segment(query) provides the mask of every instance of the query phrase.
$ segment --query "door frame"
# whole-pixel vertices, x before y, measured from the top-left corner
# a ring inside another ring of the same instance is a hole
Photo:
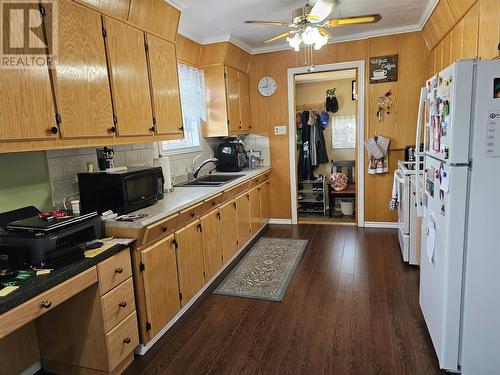
[[[328,64],[316,65],[313,70],[307,66],[295,68],[289,68],[287,72],[288,84],[288,101],[289,123],[290,174],[291,210],[292,224],[297,224],[298,220],[297,209],[297,177],[296,156],[295,103],[295,75],[328,71],[353,69],[357,69],[358,96],[357,119],[357,178],[356,182],[357,190],[357,225],[364,228],[364,147],[364,138],[365,120],[364,116],[365,110],[365,60],[358,60],[356,61]]]

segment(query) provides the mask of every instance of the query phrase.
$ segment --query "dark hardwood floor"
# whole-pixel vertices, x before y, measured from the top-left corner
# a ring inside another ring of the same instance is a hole
[[[418,303],[418,269],[404,264],[401,259],[396,230],[358,229],[354,227],[318,225],[300,225],[296,226],[268,226],[262,235],[267,237],[308,239],[309,242],[282,303],[215,295],[207,292],[202,298],[145,356],[139,357],[130,365],[125,374],[373,374],[441,374]]]

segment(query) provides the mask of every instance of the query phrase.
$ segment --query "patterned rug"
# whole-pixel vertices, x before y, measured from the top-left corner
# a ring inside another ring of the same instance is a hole
[[[260,238],[249,251],[240,261],[213,293],[217,294],[266,300],[277,301],[282,300],[302,254],[306,247],[308,240],[300,240],[269,238]]]

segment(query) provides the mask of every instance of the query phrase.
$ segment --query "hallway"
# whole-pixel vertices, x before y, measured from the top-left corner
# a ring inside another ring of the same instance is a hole
[[[396,232],[391,230],[359,229],[354,227],[319,225],[305,225],[291,226],[269,225],[261,235],[267,237],[308,239],[309,243],[291,281],[282,303],[207,294],[144,356],[136,359],[124,374],[385,374],[441,374],[418,303],[418,268],[407,266],[401,260]]]

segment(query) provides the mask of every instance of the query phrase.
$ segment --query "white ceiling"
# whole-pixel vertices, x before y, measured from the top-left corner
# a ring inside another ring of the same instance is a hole
[[[243,24],[245,20],[258,20],[291,21],[293,9],[304,6],[306,0],[170,0],[165,0],[182,10],[179,30],[181,34],[202,44],[211,43],[230,40],[249,52],[257,53],[288,48],[284,40],[266,44],[262,41],[287,30],[281,27]],[[334,10],[331,17],[346,17],[377,13],[382,15],[382,20],[378,24],[339,27],[333,30],[331,41],[339,41],[365,38],[370,36],[391,34],[401,32],[420,30],[436,5],[437,0],[341,0],[339,7]],[[317,0],[310,0],[312,5]]]

